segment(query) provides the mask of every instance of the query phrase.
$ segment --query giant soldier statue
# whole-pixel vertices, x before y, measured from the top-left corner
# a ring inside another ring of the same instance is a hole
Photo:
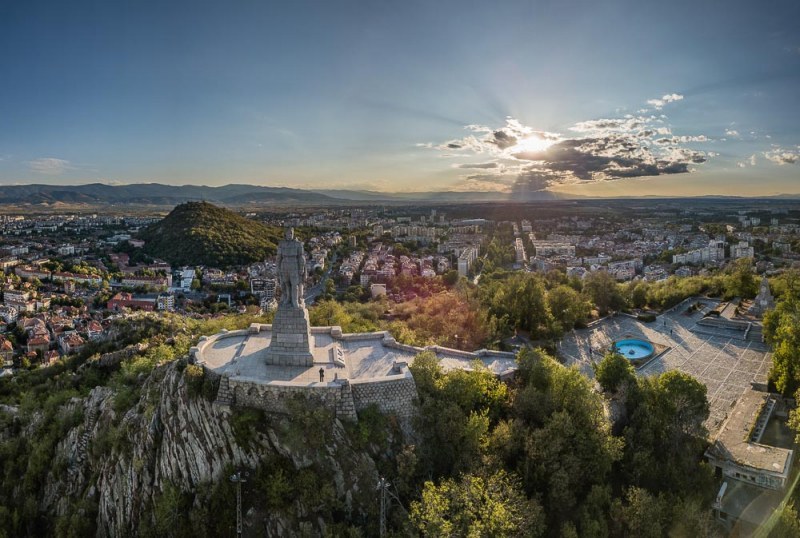
[[[285,239],[280,241],[277,254],[277,265],[281,287],[281,304],[290,304],[295,307],[304,307],[304,282],[307,276],[306,261],[302,242],[294,238],[294,230],[290,227],[285,230]]]
[[[281,291],[280,302],[272,324],[271,340],[265,358],[267,364],[287,366],[311,366],[313,362],[309,316],[304,301],[304,282],[307,275],[303,243],[295,238],[292,228],[286,228],[285,239],[279,242],[277,258],[278,279]]]

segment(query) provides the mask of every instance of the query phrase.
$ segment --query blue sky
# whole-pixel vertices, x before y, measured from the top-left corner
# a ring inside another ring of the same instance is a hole
[[[633,1],[429,2],[98,1],[0,3],[0,183],[160,182],[217,185],[232,183],[387,190],[555,190],[587,195],[676,194],[773,194],[800,190],[800,2],[651,2]]]

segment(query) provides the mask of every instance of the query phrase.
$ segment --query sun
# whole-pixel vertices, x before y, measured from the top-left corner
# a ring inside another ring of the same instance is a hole
[[[509,153],[515,154],[516,153],[532,153],[544,151],[552,145],[556,140],[544,138],[536,134],[532,134],[524,138],[519,139],[515,145],[509,148]]]

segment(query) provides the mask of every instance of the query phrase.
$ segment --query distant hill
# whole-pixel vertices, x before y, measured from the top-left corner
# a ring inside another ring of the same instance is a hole
[[[280,229],[263,225],[255,221],[243,217],[232,211],[204,202],[188,202],[177,206],[161,221],[150,226],[140,233],[139,237],[145,241],[145,252],[151,255],[165,260],[174,265],[203,265],[221,267],[246,264],[262,260],[275,253],[277,244],[281,235]]]

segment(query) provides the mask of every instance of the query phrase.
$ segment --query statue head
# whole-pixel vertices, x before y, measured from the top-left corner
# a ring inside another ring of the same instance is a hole
[[[285,239],[290,240],[294,239],[294,232],[292,227],[287,227],[285,230]]]

